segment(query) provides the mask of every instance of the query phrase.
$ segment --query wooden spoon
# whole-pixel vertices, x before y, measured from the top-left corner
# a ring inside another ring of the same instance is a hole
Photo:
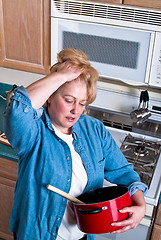
[[[47,189],[52,191],[68,199],[68,200],[72,200],[70,201],[74,202],[78,204],[85,204],[85,203],[76,198],[65,192],[49,184],[46,186]]]

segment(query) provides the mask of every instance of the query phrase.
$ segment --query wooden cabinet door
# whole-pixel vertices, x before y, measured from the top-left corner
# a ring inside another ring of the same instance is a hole
[[[123,0],[89,0],[93,2],[94,1],[99,2],[97,1],[102,2],[109,3],[113,3],[116,4],[114,3],[118,4],[116,3],[122,4],[123,2]]]
[[[14,196],[14,184],[13,182],[9,180],[3,179],[0,176],[0,207],[1,211],[0,222],[0,236],[1,238],[7,240],[13,239],[13,235],[10,231],[9,233],[9,224],[12,208]]]
[[[0,159],[0,239],[11,240],[13,239],[13,235],[10,231],[9,233],[9,225],[12,208],[13,204],[14,196],[14,191],[17,175],[17,164],[16,162],[1,158]]]
[[[151,240],[161,240],[161,226],[160,226],[156,224],[154,224],[152,235]]]
[[[50,49],[49,45],[50,41],[50,0],[0,0],[0,66],[44,74],[48,73],[49,69],[50,59]]]
[[[123,0],[123,3],[126,4],[141,6],[145,7],[156,8],[160,8],[161,10],[161,0]]]
[[[153,229],[151,240],[161,240],[161,204],[159,204],[157,211],[157,213],[154,226]]]
[[[161,204],[159,204],[157,211],[156,220],[155,218],[155,223],[161,226]]]

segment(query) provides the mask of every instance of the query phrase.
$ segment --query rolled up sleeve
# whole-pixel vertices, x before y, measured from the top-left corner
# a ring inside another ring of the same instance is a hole
[[[19,87],[14,90],[14,94],[11,99],[4,113],[4,127],[5,133],[8,139],[15,151],[19,157],[26,153],[26,148],[30,149],[33,144],[33,140],[34,142],[36,138],[35,136],[38,136],[39,129],[38,128],[37,121],[41,114],[38,113],[41,111],[36,111],[36,110],[32,108],[32,105],[28,94],[26,90],[23,86]]]

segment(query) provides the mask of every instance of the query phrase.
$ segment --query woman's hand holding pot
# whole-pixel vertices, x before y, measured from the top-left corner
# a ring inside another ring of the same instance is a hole
[[[110,232],[113,233],[120,233],[128,231],[128,230],[136,228],[137,226],[140,222],[144,216],[145,215],[146,207],[145,201],[144,199],[143,192],[140,190],[138,190],[132,197],[132,206],[130,207],[126,207],[120,210],[121,213],[123,213],[127,212],[129,215],[128,219],[121,221],[110,224],[113,226],[122,226],[124,227],[116,231]]]

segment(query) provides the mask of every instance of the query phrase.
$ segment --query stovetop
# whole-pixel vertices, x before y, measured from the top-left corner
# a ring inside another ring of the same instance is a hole
[[[151,141],[146,139],[145,137],[143,138],[135,137],[130,134],[128,134],[125,138],[120,148],[129,163],[133,164],[134,168],[134,170],[138,173],[140,177],[142,182],[146,184],[150,187],[151,182],[156,165],[161,151],[161,144],[158,142]]]

